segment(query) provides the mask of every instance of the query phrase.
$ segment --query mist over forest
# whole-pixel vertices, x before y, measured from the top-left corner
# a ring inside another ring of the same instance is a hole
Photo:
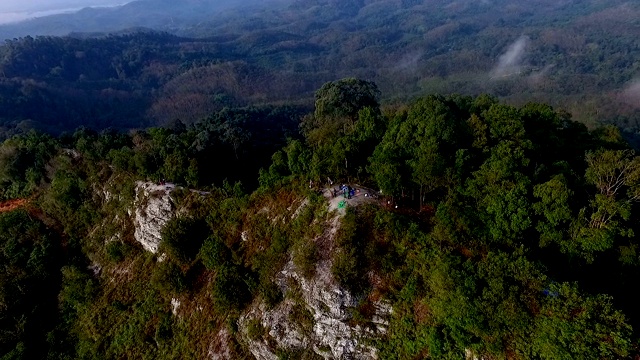
[[[639,36],[640,5],[620,0],[606,1],[542,1],[528,2],[496,1],[340,1],[314,0],[250,2],[195,0],[187,1],[139,0],[117,8],[85,9],[74,14],[61,14],[0,27],[0,37],[11,39],[2,48],[0,88],[9,105],[19,92],[30,108],[46,109],[55,105],[62,119],[54,121],[47,115],[5,107],[0,116],[4,132],[34,127],[58,131],[82,124],[93,127],[131,128],[162,124],[177,117],[190,124],[227,105],[273,104],[285,101],[310,106],[314,90],[327,81],[350,76],[371,80],[379,86],[385,104],[431,93],[492,94],[514,105],[540,100],[567,111],[589,127],[601,123],[615,123],[632,135],[638,126]],[[59,95],[74,110],[60,108]],[[115,110],[110,104],[114,101],[128,104]],[[88,108],[111,108],[93,115]],[[67,35],[61,38],[43,37],[38,35]],[[27,94],[42,93],[35,98]]]

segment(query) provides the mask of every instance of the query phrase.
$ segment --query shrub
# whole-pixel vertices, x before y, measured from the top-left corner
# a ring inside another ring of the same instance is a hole
[[[314,275],[316,266],[318,259],[317,245],[314,241],[310,241],[300,240],[295,245],[293,251],[292,257],[295,265],[304,277],[310,278]]]
[[[357,222],[355,212],[350,208],[342,221],[339,231],[336,235],[336,244],[338,248],[333,260],[331,271],[334,277],[341,285],[350,289],[354,289],[359,278],[358,267],[358,257],[356,253],[356,246],[355,242],[357,234]]]
[[[106,246],[106,251],[107,257],[110,261],[118,263],[124,260],[126,256],[131,250],[129,245],[124,243],[120,241],[110,241]]]
[[[65,314],[74,313],[82,309],[85,304],[89,303],[97,291],[98,285],[96,281],[90,276],[76,267],[74,266],[66,266],[61,269],[62,275],[62,287],[59,295],[59,299],[62,309]]]
[[[218,236],[210,236],[204,243],[200,249],[199,254],[200,259],[207,269],[212,270],[228,264],[231,259],[231,251]]]
[[[313,327],[315,323],[315,320],[312,313],[306,308],[304,304],[296,303],[292,308],[289,314],[289,320],[299,325],[304,334],[311,334],[313,331]]]
[[[269,309],[274,308],[278,303],[282,301],[283,295],[277,285],[270,281],[262,283],[259,288],[260,294],[265,303]]]
[[[160,245],[160,250],[168,254],[173,259],[181,263],[186,263],[191,261],[195,258],[203,243],[207,237],[210,231],[205,221],[187,217],[178,217],[172,219],[166,224],[162,230],[162,239]]]
[[[171,261],[167,261],[158,263],[152,275],[151,284],[157,289],[165,293],[179,293],[183,291],[187,288],[186,278],[179,266]]]
[[[171,313],[165,313],[160,316],[159,322],[155,333],[155,337],[154,337],[156,341],[166,341],[171,339],[173,335],[173,319]]]
[[[253,318],[248,321],[247,328],[247,336],[252,340],[257,340],[261,338],[266,334],[266,330],[264,326],[262,324],[259,319],[255,318]]]
[[[212,295],[215,304],[219,311],[223,312],[231,310],[239,310],[252,298],[247,285],[242,276],[239,267],[231,265],[232,266],[219,266],[216,278],[213,284]]]
[[[332,265],[331,270],[334,277],[338,282],[340,284],[350,289],[354,289],[358,287],[357,283],[359,278],[357,259],[354,249],[348,249],[342,248],[335,256]]]

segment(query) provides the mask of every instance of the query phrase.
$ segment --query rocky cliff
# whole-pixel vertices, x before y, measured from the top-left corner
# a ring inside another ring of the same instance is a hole
[[[377,359],[377,351],[373,344],[377,338],[385,334],[392,308],[384,301],[357,297],[339,285],[333,277],[331,272],[336,236],[344,213],[344,206],[356,206],[372,200],[362,195],[345,201],[340,197],[333,197],[331,192],[326,192],[327,206],[330,216],[324,221],[322,234],[312,240],[322,256],[316,264],[312,277],[304,277],[292,260],[276,275],[276,282],[282,293],[286,295],[285,300],[271,310],[262,302],[255,303],[239,320],[239,329],[250,351],[256,359],[279,359],[278,350],[285,349],[294,352],[300,352],[311,349],[318,356],[325,359]],[[357,307],[364,303],[372,305],[372,316],[367,319],[357,319],[353,316]],[[303,201],[301,205],[292,212],[294,218],[308,202]],[[339,202],[343,202],[343,207],[337,207]]]
[[[385,302],[358,298],[338,284],[331,274],[332,256],[335,250],[334,241],[345,209],[337,209],[338,198],[328,198],[327,209],[331,215],[325,218],[324,232],[313,240],[320,253],[325,255],[317,262],[312,277],[304,277],[291,260],[278,272],[274,280],[285,299],[271,309],[259,297],[239,316],[237,324],[239,340],[256,359],[278,359],[281,351],[299,352],[312,350],[318,357],[326,359],[376,359],[378,354],[372,342],[386,332],[387,320],[392,310]],[[138,182],[136,188],[136,198],[134,214],[135,238],[148,252],[157,252],[163,227],[177,212],[172,196],[173,186]],[[301,199],[287,209],[290,214],[273,214],[274,219],[294,219],[309,202]],[[363,301],[373,305],[373,316],[365,321],[354,319],[353,312]],[[227,346],[219,346],[219,351],[211,350],[209,356],[213,359],[232,359]],[[243,229],[242,236],[243,242],[252,238],[251,229]],[[357,206],[364,199],[353,199],[346,205]],[[173,301],[171,311],[176,314],[177,302]],[[222,329],[220,333],[228,337],[228,331]]]
[[[136,183],[136,195],[134,207],[134,226],[135,230],[134,235],[135,239],[149,252],[156,253],[161,240],[161,233],[163,226],[175,215],[175,208],[171,193],[175,188],[173,184],[166,184],[160,185],[152,183],[140,181]]]
[[[268,309],[264,303],[255,304],[239,321],[239,326],[251,353],[258,359],[279,359],[274,349],[284,349],[295,350],[312,349],[318,355],[325,359],[377,359],[377,350],[371,345],[371,341],[386,332],[387,318],[390,314],[392,308],[383,302],[375,302],[375,314],[371,322],[364,324],[355,324],[351,313],[358,305],[359,301],[348,291],[342,288],[328,275],[330,266],[327,262],[320,263],[316,275],[310,279],[306,279],[298,273],[291,261],[280,273],[277,280],[282,293],[298,292],[292,298],[288,298],[273,309]],[[258,339],[250,333],[252,321],[264,329],[264,333]]]

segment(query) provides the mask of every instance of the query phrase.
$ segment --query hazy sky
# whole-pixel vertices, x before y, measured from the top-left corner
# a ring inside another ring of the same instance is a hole
[[[0,0],[0,23],[4,23],[23,20],[39,16],[51,15],[56,13],[69,11],[91,6],[108,6],[119,5],[132,1],[130,0],[28,0],[14,1]]]
[[[92,6],[105,6],[116,5],[128,2],[127,0],[23,0],[21,1],[0,1],[0,12],[12,12],[35,11],[43,11],[50,10],[74,8]]]

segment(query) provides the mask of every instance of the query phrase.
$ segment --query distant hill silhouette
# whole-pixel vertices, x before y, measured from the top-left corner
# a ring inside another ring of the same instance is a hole
[[[146,27],[164,31],[176,31],[211,18],[226,10],[237,7],[247,7],[261,2],[254,0],[240,2],[232,0],[140,0],[114,7],[88,7],[73,13],[66,13],[46,16],[11,24],[0,25],[0,39],[11,39],[29,35],[33,36],[44,35],[63,36],[76,32],[112,32],[135,27]]]

